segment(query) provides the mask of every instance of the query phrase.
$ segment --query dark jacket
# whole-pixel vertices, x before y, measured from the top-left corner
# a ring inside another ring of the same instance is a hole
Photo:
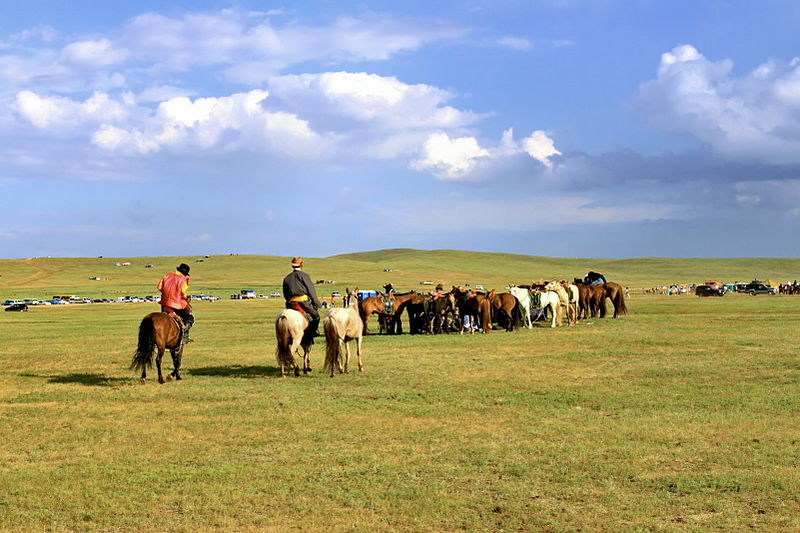
[[[296,269],[285,277],[283,281],[283,295],[285,300],[289,301],[292,297],[304,295],[308,295],[316,308],[321,307],[321,303],[316,294],[313,283],[309,275],[301,270]]]

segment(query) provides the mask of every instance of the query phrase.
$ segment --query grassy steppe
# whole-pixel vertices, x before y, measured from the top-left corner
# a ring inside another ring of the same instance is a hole
[[[501,531],[800,531],[800,428],[800,365],[796,352],[800,297],[730,295],[720,298],[648,295],[630,298],[628,318],[585,321],[573,328],[544,328],[470,336],[367,337],[364,373],[328,378],[317,372],[304,378],[276,378],[272,321],[281,304],[276,300],[196,302],[196,343],[187,346],[183,382],[139,385],[128,366],[140,318],[154,309],[152,304],[70,306],[0,314],[0,526],[3,531]],[[500,286],[532,264],[542,273],[532,277],[561,277],[592,268],[630,284],[651,285],[674,279],[650,264],[616,270],[599,262],[443,252],[422,252],[405,262],[386,253],[370,264],[370,253],[308,261],[312,276],[375,286],[388,275],[375,269],[395,268],[409,280],[459,281],[456,275]],[[257,278],[275,286],[285,270],[285,258],[223,258],[215,257],[193,269],[198,285],[235,289]],[[5,290],[86,293],[82,288],[81,260],[54,259],[40,265],[54,273],[34,279],[23,260],[2,265]],[[719,263],[715,278],[740,268],[757,268],[761,277],[793,278],[791,261],[743,260],[740,266]],[[151,286],[152,276],[176,265],[176,258],[155,259],[156,269],[109,282],[108,294]],[[692,282],[709,265],[699,261],[685,276]],[[311,362],[320,369],[322,346],[315,346]]]
[[[708,279],[732,282],[759,279],[793,280],[800,277],[800,259],[694,259],[648,258],[622,259],[550,258],[509,254],[468,252],[443,250],[425,251],[400,249],[340,255],[326,258],[310,258],[306,260],[306,269],[314,279],[336,280],[336,286],[323,285],[318,288],[323,296],[343,287],[378,288],[389,280],[399,289],[419,289],[421,280],[441,282],[446,285],[468,283],[500,288],[510,283],[527,283],[533,280],[577,277],[591,270],[604,273],[609,279],[633,288],[650,287],[661,284],[701,282]],[[243,288],[251,288],[261,293],[279,289],[281,281],[289,270],[287,257],[224,255],[204,258],[204,262],[195,262],[196,257],[78,258],[41,258],[0,260],[0,298],[49,298],[55,294],[76,294],[93,298],[153,294],[155,285],[164,272],[171,271],[182,261],[192,266],[192,291],[214,294],[225,298]],[[116,267],[115,262],[132,262],[131,267]],[[89,277],[104,278],[96,282]],[[152,263],[154,268],[143,268]]]

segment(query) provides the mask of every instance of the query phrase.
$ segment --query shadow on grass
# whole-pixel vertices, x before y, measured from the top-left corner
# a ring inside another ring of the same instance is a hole
[[[220,366],[204,367],[184,370],[184,372],[194,376],[217,376],[247,378],[254,378],[274,375],[278,374],[279,370],[276,366],[264,366],[256,365],[250,366],[232,365]]]
[[[71,373],[64,375],[46,375],[46,376],[31,374],[22,374],[21,376],[25,377],[48,378],[48,383],[75,383],[87,386],[112,387],[131,382],[130,378],[109,377],[102,374],[84,373]]]

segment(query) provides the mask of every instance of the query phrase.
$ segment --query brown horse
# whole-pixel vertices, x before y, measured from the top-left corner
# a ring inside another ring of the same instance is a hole
[[[181,364],[183,351],[183,324],[180,319],[161,312],[153,312],[143,318],[140,324],[137,348],[133,356],[130,369],[141,369],[140,383],[144,383],[146,379],[146,369],[152,367],[153,353],[157,347],[156,365],[158,373],[158,382],[162,385],[165,381],[162,371],[161,362],[165,349],[169,349],[173,362],[173,371],[168,375],[168,379],[182,380],[179,372]]]
[[[499,324],[505,324],[506,331],[513,331],[521,319],[522,314],[519,308],[519,301],[513,294],[509,293],[494,294],[492,290],[490,302],[493,316]]]
[[[614,307],[614,311],[613,318],[617,318],[619,316],[626,315],[628,312],[626,307],[624,295],[625,291],[622,286],[614,282],[605,282],[605,296],[610,299]]]
[[[455,301],[463,322],[463,318],[466,314],[479,319],[483,333],[487,333],[491,331],[492,326],[491,305],[490,299],[484,293],[477,293],[471,290],[458,288],[454,286],[451,291],[455,297]]]
[[[578,318],[595,318],[597,317],[604,318],[606,314],[605,300],[606,296],[605,286],[601,285],[587,285],[583,283],[581,278],[575,278],[574,282],[579,291],[579,307]]]
[[[379,314],[379,321],[381,317],[385,315],[388,333],[402,334],[402,327],[401,314],[404,303],[417,294],[413,291],[394,295],[393,309],[393,313],[386,313],[386,309],[384,300],[386,297],[382,295],[366,298],[358,303],[358,312],[363,324],[363,334],[368,336],[368,320],[372,314]]]

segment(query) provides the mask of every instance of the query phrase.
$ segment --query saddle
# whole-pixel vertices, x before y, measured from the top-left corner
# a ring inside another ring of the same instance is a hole
[[[385,314],[394,314],[394,306],[395,302],[394,297],[390,296],[385,296],[382,301]]]
[[[529,291],[529,293],[531,300],[531,307],[534,308],[540,308],[541,306],[541,298],[542,294],[541,292],[533,291]]]
[[[307,312],[301,304],[298,302],[291,301],[287,303],[287,309],[292,309],[299,312],[309,323],[310,321],[310,317]]]
[[[185,327],[183,321],[171,308],[170,311],[166,313],[175,323],[177,327],[179,332],[178,337],[175,348],[177,348],[183,345],[185,334]]]

